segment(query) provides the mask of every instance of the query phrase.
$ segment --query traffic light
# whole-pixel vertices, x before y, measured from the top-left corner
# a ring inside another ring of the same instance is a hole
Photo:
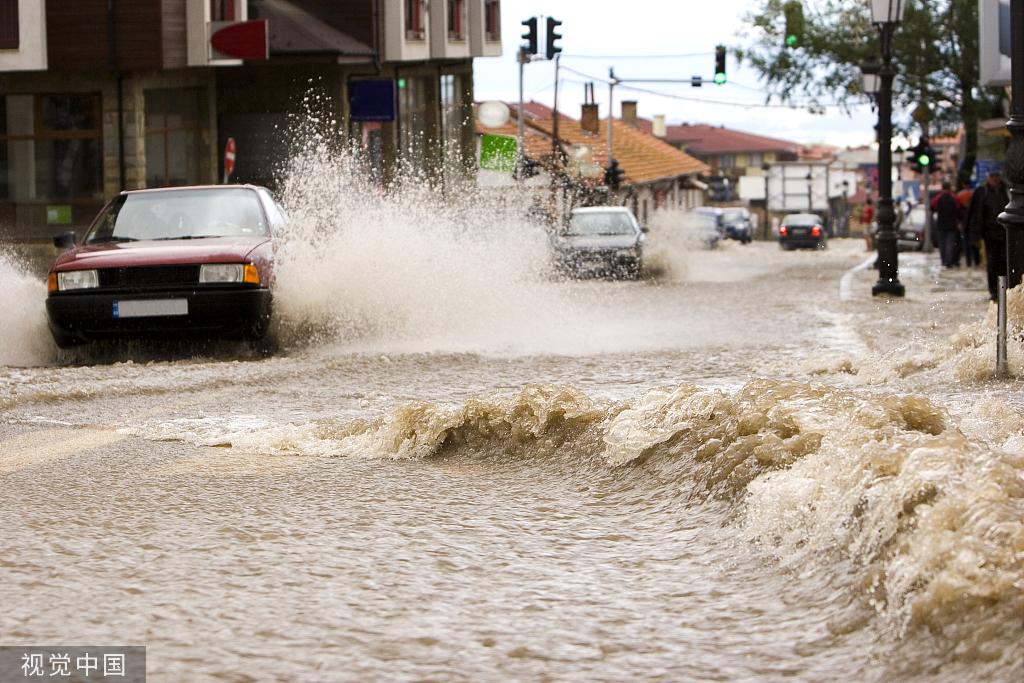
[[[801,1],[796,0],[791,0],[783,6],[786,25],[785,36],[785,46],[788,48],[794,48],[799,47],[803,39],[804,27],[804,18]]]
[[[617,160],[612,159],[609,165],[605,170],[604,177],[604,181],[605,185],[615,190],[619,189],[625,177],[625,171],[619,167]]]
[[[925,148],[919,159],[923,172],[929,174],[936,172],[940,170],[939,155],[937,151],[927,142]]]
[[[518,180],[523,179],[527,179],[538,175],[539,171],[540,162],[530,158],[524,154],[521,158],[516,168],[513,172],[513,178]]]
[[[722,45],[716,46],[715,72],[714,81],[718,84],[724,84],[726,81],[726,48]]]
[[[916,173],[921,173],[923,168],[922,165],[922,156],[927,164],[931,161],[925,151],[928,144],[927,139],[922,137],[916,145],[908,150],[909,167]]]
[[[563,37],[561,34],[555,32],[556,27],[560,26],[562,22],[548,16],[547,21],[547,51],[546,55],[549,60],[554,58],[556,54],[561,52],[563,48],[556,46],[555,42]]]
[[[532,55],[538,52],[538,29],[536,16],[529,19],[522,21],[522,25],[526,26],[528,30],[521,37],[528,42],[524,47],[527,55]]]

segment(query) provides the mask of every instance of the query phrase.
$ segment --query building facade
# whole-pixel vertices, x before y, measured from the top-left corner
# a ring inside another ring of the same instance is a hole
[[[253,182],[274,187],[304,133],[312,128],[336,145],[361,148],[382,185],[395,178],[401,168],[440,182],[472,172],[474,157],[472,57],[500,55],[500,4],[493,0],[309,0],[0,0],[0,232],[15,240],[46,240],[55,232],[73,229],[81,234],[102,205],[120,190],[220,182],[224,179],[224,144],[233,137],[237,150],[231,182]],[[352,116],[352,94],[360,81],[373,81],[391,95],[368,115]]]

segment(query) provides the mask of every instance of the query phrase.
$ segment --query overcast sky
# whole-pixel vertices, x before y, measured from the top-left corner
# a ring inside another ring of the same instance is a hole
[[[593,81],[601,117],[606,116],[608,105],[608,75],[610,66],[618,78],[655,78],[686,79],[701,74],[706,82],[700,89],[687,84],[636,83],[615,87],[614,116],[620,116],[620,100],[636,100],[641,118],[664,114],[669,124],[700,123],[725,126],[747,132],[806,143],[823,142],[839,146],[855,146],[873,142],[876,117],[865,104],[851,116],[831,107],[826,115],[811,115],[804,109],[764,105],[765,94],[754,70],[741,68],[729,55],[726,85],[713,84],[714,46],[744,44],[742,17],[754,6],[757,0],[616,0],[501,0],[503,57],[474,60],[476,100],[499,99],[514,103],[518,98],[518,67],[514,57],[525,28],[520,22],[532,16],[551,16],[561,20],[562,47],[559,109],[577,119],[584,96],[584,82]],[[552,105],[554,94],[554,61],[541,61],[525,65],[524,98]],[[543,19],[539,25],[540,51],[545,51]],[[626,89],[630,85],[650,92]],[[638,59],[653,55],[669,57]]]

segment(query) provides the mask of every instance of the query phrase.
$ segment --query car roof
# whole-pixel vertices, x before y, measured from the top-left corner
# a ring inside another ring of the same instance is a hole
[[[599,207],[582,207],[573,209],[571,213],[593,213],[616,212],[621,213],[625,212],[630,214],[633,212],[627,207],[616,207],[603,206]]]
[[[119,194],[128,195],[147,194],[180,191],[206,191],[230,189],[243,189],[253,191],[264,189],[259,186],[248,184],[219,184],[215,185],[205,185],[177,186],[131,190],[124,190]]]

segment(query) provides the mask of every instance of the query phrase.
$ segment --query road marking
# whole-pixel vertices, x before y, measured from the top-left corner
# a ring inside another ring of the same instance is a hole
[[[852,281],[857,272],[872,266],[878,256],[874,254],[865,259],[862,263],[846,272],[842,277],[840,283],[840,301],[848,301],[853,298]]]
[[[36,431],[20,435],[0,442],[0,473],[8,473],[113,443],[127,437],[111,429],[91,428],[80,429],[55,429]]]
[[[64,429],[48,429],[30,432],[0,442],[0,474],[12,472],[30,467],[48,461],[70,456],[128,438],[129,434],[121,433],[118,428],[106,426]],[[199,397],[163,405],[141,411],[131,416],[130,420],[146,418],[185,406],[201,404],[227,393],[230,389],[225,389]]]

